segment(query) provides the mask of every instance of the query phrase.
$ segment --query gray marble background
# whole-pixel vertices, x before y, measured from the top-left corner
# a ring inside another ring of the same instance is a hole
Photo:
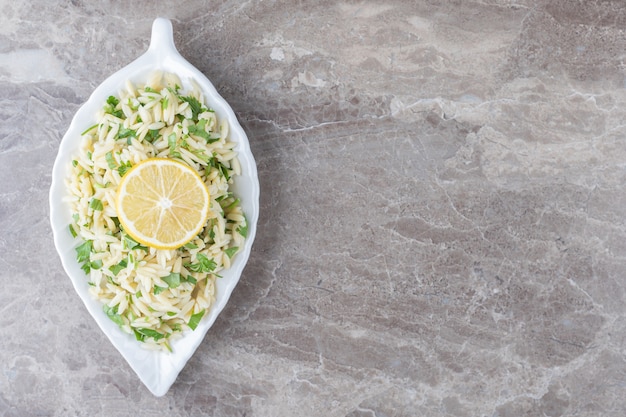
[[[363,417],[404,416],[626,416],[626,122],[626,3],[622,0],[252,1],[0,1],[0,416],[300,416]],[[229,304],[166,396],[155,399],[99,330],[73,290],[52,244],[47,197],[55,153],[74,113],[100,82],[146,50],[154,17],[172,18],[176,43],[182,55],[203,72],[231,104],[248,135],[257,161],[262,191],[258,234],[249,263]]]

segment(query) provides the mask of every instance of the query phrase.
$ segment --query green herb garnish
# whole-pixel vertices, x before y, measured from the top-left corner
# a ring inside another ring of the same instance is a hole
[[[168,287],[163,287],[154,285],[153,290],[154,295],[157,295],[164,291],[168,289]]]
[[[91,126],[84,130],[81,134],[82,137],[84,135],[95,128],[99,127],[98,126],[98,124],[95,124]]]
[[[122,138],[136,137],[136,131],[131,129],[128,129],[123,127],[118,131],[117,138],[121,139]]]
[[[119,99],[117,99],[114,95],[113,97],[112,95],[108,97],[106,103],[111,106],[115,107],[116,106],[119,104]]]
[[[124,234],[123,237],[123,242],[125,247],[129,250],[139,249],[147,251],[149,249],[145,246],[142,246],[140,243],[136,242],[133,238],[126,234]]]
[[[238,252],[239,248],[239,247],[234,246],[236,247],[233,247],[229,248],[224,251],[226,255],[230,258],[231,258]]]
[[[118,264],[110,266],[109,269],[115,276],[122,270],[126,268],[128,265],[128,263],[126,259],[121,260]]]
[[[116,106],[119,104],[119,100],[115,97],[113,96],[109,96],[106,102],[107,103],[104,107],[105,114],[106,113],[110,114],[118,118],[122,118],[124,115],[122,111],[123,110],[116,110]]]
[[[94,210],[102,211],[104,207],[102,201],[98,199],[94,198],[93,197],[90,201],[89,206],[91,208]]]
[[[91,240],[87,240],[80,245],[75,249],[77,253],[77,261],[81,263],[89,261],[93,246],[93,242]]]
[[[241,225],[237,227],[236,231],[243,237],[245,238],[247,237],[248,229],[247,219],[246,222]]]
[[[150,129],[144,138],[144,139],[150,143],[152,143],[160,136],[159,131],[159,129],[152,129],[151,131]]]
[[[165,335],[164,334],[152,329],[146,328],[137,328],[133,330],[135,330],[135,334],[137,338],[137,340],[144,341],[146,337],[150,337],[157,341],[165,337]],[[138,333],[141,337],[137,337]]]
[[[118,314],[118,310],[117,306],[111,307],[107,306],[109,305],[104,304],[103,306],[103,310],[107,316],[107,317],[120,326],[122,326],[125,324],[123,319],[121,315]]]
[[[199,312],[195,314],[192,315],[189,320],[188,325],[192,330],[196,329],[200,321],[204,315],[205,314],[205,310],[204,309]]]
[[[113,156],[112,152],[107,152],[105,155],[105,159],[109,168],[111,169],[115,169],[117,166],[117,164]]]
[[[197,284],[197,280],[192,276],[190,275],[185,276],[187,277],[181,278],[181,282],[186,282],[190,283],[194,285]]]
[[[94,270],[99,270],[103,265],[103,261],[101,260],[98,260],[90,262],[90,268]]]
[[[183,266],[194,272],[204,272],[206,273],[211,272],[216,269],[217,263],[213,259],[209,259],[206,255],[202,254],[197,254],[197,263],[187,263]]]
[[[120,176],[124,176],[127,171],[131,168],[132,168],[132,164],[129,162],[122,162],[122,163],[118,168],[118,174],[119,172]]]
[[[191,96],[180,96],[180,99],[188,103],[192,111],[192,119],[196,120],[198,119],[198,115],[202,112],[202,106],[201,104],[195,97]]]
[[[161,278],[162,280],[168,284],[169,288],[175,288],[179,286],[181,282],[181,278],[180,273],[170,273],[169,275]]]
[[[180,152],[176,150],[177,148],[177,138],[175,133],[171,133],[168,137],[169,156],[170,155],[171,156],[180,158],[181,156]]]

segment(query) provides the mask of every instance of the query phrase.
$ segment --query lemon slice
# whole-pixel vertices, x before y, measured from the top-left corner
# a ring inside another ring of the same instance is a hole
[[[118,218],[125,231],[139,243],[158,249],[176,249],[187,243],[200,233],[207,221],[210,206],[209,191],[198,173],[188,165],[171,159],[159,158],[152,158],[141,162],[132,167],[122,178],[117,191],[116,206]]]

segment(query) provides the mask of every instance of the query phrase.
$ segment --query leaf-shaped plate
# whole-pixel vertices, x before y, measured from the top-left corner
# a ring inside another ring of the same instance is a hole
[[[96,88],[86,103],[78,110],[60,144],[59,150],[54,164],[49,198],[51,223],[56,247],[65,270],[71,280],[76,291],[97,324],[151,392],[156,396],[162,396],[167,392],[226,304],[248,260],[255,235],[259,209],[259,185],[255,162],[246,136],[230,106],[218,93],[212,84],[202,73],[183,58],[175,47],[171,21],[159,17],[153,23],[151,40],[148,50],[140,57],[108,78]],[[134,337],[121,331],[119,327],[104,314],[101,302],[94,299],[88,293],[88,279],[76,260],[75,246],[80,242],[71,236],[68,229],[71,219],[70,206],[63,199],[68,194],[65,184],[73,157],[78,151],[82,130],[94,124],[97,111],[102,107],[109,95],[113,95],[124,88],[127,80],[136,83],[145,83],[150,73],[156,69],[177,74],[183,83],[183,88],[191,89],[190,80],[194,80],[203,92],[208,105],[214,109],[220,119],[227,119],[230,125],[230,139],[237,143],[237,149],[243,175],[235,177],[231,190],[239,197],[248,222],[248,232],[244,248],[238,253],[229,269],[223,271],[216,284],[216,300],[210,311],[193,332],[188,332],[172,343],[172,352],[151,351],[141,347]]]

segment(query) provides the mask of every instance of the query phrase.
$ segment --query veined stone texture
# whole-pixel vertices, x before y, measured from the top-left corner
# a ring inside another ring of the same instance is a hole
[[[568,416],[626,416],[626,46],[626,3],[622,0],[581,0],[199,1],[0,1],[0,368],[0,416],[313,416],[338,417],[443,416],[467,417]],[[74,113],[102,80],[146,51],[154,18],[171,18],[179,52],[208,77],[231,105],[249,137],[261,182],[261,213],[251,258],[230,302],[165,397],[154,398],[96,326],[72,288],[54,248],[49,223],[48,193],[55,154]]]

